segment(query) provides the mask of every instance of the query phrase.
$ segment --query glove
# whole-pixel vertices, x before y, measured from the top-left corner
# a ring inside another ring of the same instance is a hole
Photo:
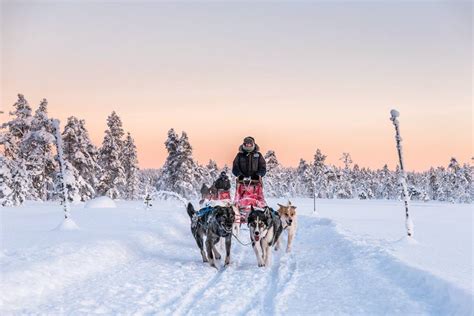
[[[262,178],[258,175],[254,175],[250,177],[252,178],[250,179],[257,181],[257,180],[260,181],[261,179]]]
[[[238,175],[238,180],[241,181],[243,181],[244,177],[245,176],[241,175],[239,177]]]

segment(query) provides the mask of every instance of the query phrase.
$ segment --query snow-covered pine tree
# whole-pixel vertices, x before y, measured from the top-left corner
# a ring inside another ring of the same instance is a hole
[[[6,158],[13,160],[24,159],[20,150],[20,144],[23,139],[30,130],[33,118],[31,114],[32,110],[27,101],[22,94],[18,94],[18,101],[13,106],[14,110],[9,113],[13,118],[9,121],[0,125],[2,131],[0,139],[0,144],[4,146],[4,154]]]
[[[281,167],[280,178],[280,182],[278,186],[281,193],[281,197],[289,198],[296,197],[297,195],[297,188],[298,190],[297,182],[297,178],[296,169],[292,168]]]
[[[197,193],[199,190],[199,179],[196,179],[196,176],[199,172],[197,164],[194,161],[192,157],[192,148],[190,144],[186,133],[183,131],[180,138],[173,129],[168,130],[168,137],[165,143],[168,152],[168,156],[162,169],[162,176],[158,184],[158,190],[169,190],[177,193],[187,198],[197,197]]]
[[[387,164],[385,164],[382,169],[378,171],[377,175],[378,181],[378,186],[376,192],[376,197],[379,199],[388,199],[386,200],[397,198],[399,194],[397,180],[393,173],[389,169]]]
[[[106,130],[103,142],[99,152],[99,164],[102,169],[101,175],[98,186],[98,190],[99,194],[108,196],[113,199],[122,198],[126,182],[124,169],[122,161],[123,143],[123,139],[124,133],[120,117],[119,117],[114,110],[107,119],[107,123],[108,129]]]
[[[304,159],[300,159],[298,166],[296,169],[296,194],[301,197],[309,197],[313,195],[312,171],[312,166],[307,163]]]
[[[219,174],[219,169],[215,160],[210,159],[208,163],[205,168],[207,172],[208,177],[205,181],[205,183],[211,184],[212,183],[218,178]]]
[[[466,183],[464,195],[467,198],[461,202],[470,203],[474,202],[474,189],[473,180],[474,170],[474,166],[471,165],[467,163],[465,163],[464,165],[463,163],[462,171],[466,180]]]
[[[336,176],[337,180],[335,188],[335,197],[341,199],[347,199],[352,198],[353,194],[352,192],[351,173],[351,169],[352,159],[349,153],[343,153],[340,159],[344,163],[344,167],[342,170],[338,170]]]
[[[136,144],[135,146],[134,140],[128,132],[124,145],[123,156],[123,162],[126,182],[125,193],[125,197],[130,200],[134,200],[139,199],[139,171],[137,153]]]
[[[10,171],[9,162],[4,155],[0,153],[0,205],[7,206],[11,206],[12,202],[9,198],[13,192],[11,188],[12,182],[12,176]]]
[[[72,203],[77,202],[84,201],[83,192],[93,192],[94,189],[91,186],[86,180],[82,178],[77,169],[68,161],[64,159],[64,175],[61,174],[61,172],[57,172],[54,181],[54,186],[57,193],[58,198],[63,199],[63,192],[62,186],[64,182],[66,187],[67,197],[68,202]]]
[[[447,184],[448,197],[449,201],[454,202],[459,202],[464,203],[470,201],[470,193],[469,191],[471,175],[467,172],[460,165],[456,158],[452,157],[447,169]]]
[[[30,130],[32,121],[31,108],[22,94],[18,94],[18,101],[13,105],[14,110],[9,113],[11,120],[0,125],[0,145],[3,146],[3,154],[7,161],[11,176],[10,194],[3,202],[4,205],[15,206],[21,205],[25,199],[30,194],[31,178],[28,174],[26,169],[24,152],[21,151],[21,143]]]
[[[2,204],[4,206],[18,206],[22,205],[26,198],[28,194],[29,182],[29,177],[26,170],[26,167],[22,158],[17,160],[7,160],[6,166],[10,175],[9,189],[3,192],[9,192],[9,194],[3,197]],[[7,177],[4,178],[7,179]]]
[[[327,156],[322,154],[321,150],[318,148],[314,156],[313,169],[313,184],[315,192],[317,198],[326,198],[328,190],[328,181],[326,171],[327,173],[327,167],[325,164],[325,160]]]
[[[265,177],[263,178],[264,184],[265,195],[269,197],[281,197],[284,192],[281,187],[282,185],[282,169],[274,151],[270,149],[265,155],[266,167],[267,171]]]
[[[177,191],[176,192],[188,198],[197,197],[197,193],[200,188],[198,182],[200,182],[196,179],[197,171],[196,173],[197,163],[193,160],[192,153],[192,147],[189,142],[187,134],[183,131],[179,140],[178,152],[180,154],[178,162],[179,177],[176,186]]]
[[[161,170],[161,175],[157,183],[157,190],[169,190],[173,191],[173,187],[177,180],[178,175],[177,172],[178,153],[179,141],[179,136],[172,127],[168,132],[168,136],[164,144],[167,150],[168,154],[167,158]]]
[[[374,193],[374,189],[372,177],[370,169],[364,168],[362,168],[358,174],[357,173],[358,177],[357,180],[359,184],[358,186],[357,195],[359,199],[373,199],[375,195]]]
[[[20,150],[25,160],[25,165],[31,180],[31,189],[30,187],[28,198],[46,201],[51,196],[53,188],[54,175],[56,168],[53,151],[55,140],[53,127],[51,121],[48,117],[47,104],[47,100],[43,98],[32,120],[30,129],[21,141],[21,146]]]
[[[156,191],[158,182],[161,178],[161,169],[140,169],[139,172],[139,195],[143,197],[145,197],[149,193],[152,197]]]
[[[85,121],[81,120],[74,116],[69,117],[62,133],[64,157],[77,171],[80,176],[90,185],[81,187],[86,190],[79,192],[82,202],[95,196],[95,189],[98,183],[97,175],[100,174],[101,169],[98,163],[98,152],[96,147],[92,143],[85,125]]]

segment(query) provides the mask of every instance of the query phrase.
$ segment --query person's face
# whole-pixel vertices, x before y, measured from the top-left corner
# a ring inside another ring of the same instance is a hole
[[[251,142],[245,142],[244,145],[244,147],[249,149],[252,148],[254,144]]]

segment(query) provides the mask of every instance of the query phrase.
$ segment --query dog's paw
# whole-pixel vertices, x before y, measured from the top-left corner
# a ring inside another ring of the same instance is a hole
[[[286,253],[290,253],[291,252],[291,248],[287,248],[286,251]]]
[[[215,259],[220,260],[221,258],[221,256],[217,251],[214,255]]]
[[[230,264],[230,258],[226,258],[225,262],[225,266],[229,266]]]
[[[260,264],[259,262],[258,267],[265,267],[265,264],[261,263]]]

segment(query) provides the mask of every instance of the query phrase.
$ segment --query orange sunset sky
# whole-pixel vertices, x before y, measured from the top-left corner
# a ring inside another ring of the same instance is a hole
[[[187,132],[194,150],[194,157],[202,164],[213,158],[219,165],[230,164],[244,136],[252,135],[264,152],[272,148],[283,165],[296,166],[300,158],[311,160],[318,147],[328,156],[328,162],[340,165],[341,152],[350,152],[354,161],[363,167],[380,168],[385,162],[393,169],[397,162],[393,126],[389,119],[389,109],[398,108],[407,170],[424,170],[432,166],[447,165],[452,155],[462,162],[470,162],[472,155],[472,4],[468,2],[292,2],[131,2],[87,1],[53,2],[3,1],[1,5],[1,89],[0,122],[6,121],[19,92],[23,93],[34,110],[43,97],[49,99],[49,116],[59,118],[63,124],[70,114],[85,119],[93,142],[100,146],[106,125],[106,117],[113,109],[122,117],[124,128],[136,139],[141,168],[161,167],[166,157],[164,142],[169,128]]]

